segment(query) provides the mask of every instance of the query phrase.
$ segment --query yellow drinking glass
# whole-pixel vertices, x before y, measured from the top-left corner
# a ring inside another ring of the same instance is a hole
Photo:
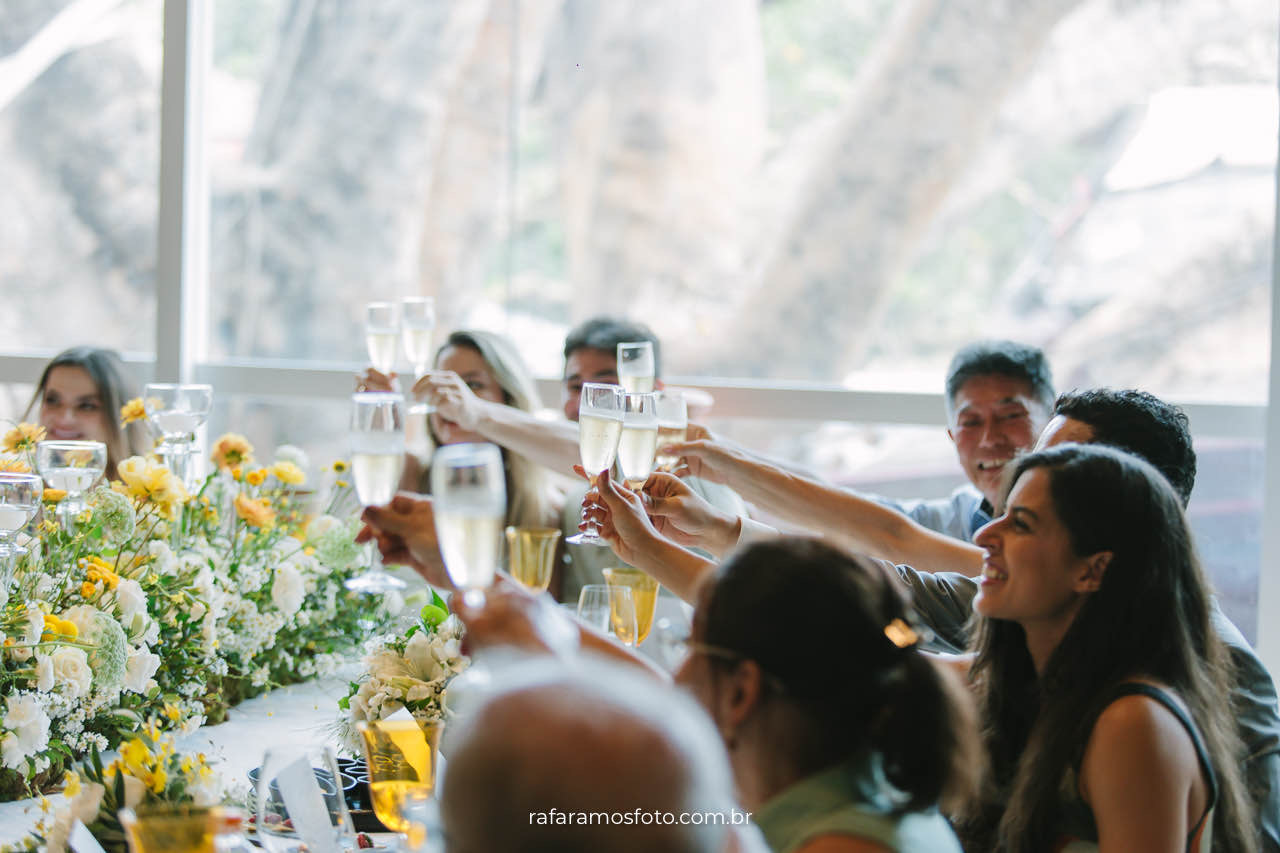
[[[219,809],[183,804],[156,803],[121,809],[117,815],[125,832],[129,851],[133,853],[214,853],[214,825]]]
[[[635,608],[637,624],[637,646],[647,638],[652,627],[656,610],[657,597],[660,586],[655,579],[641,570],[629,568],[605,568],[602,572],[609,587],[624,587],[630,589]]]
[[[509,527],[505,531],[508,544],[510,573],[513,578],[527,588],[535,592],[546,591],[551,581],[554,568],[557,545],[561,532],[558,528]]]
[[[444,724],[421,723],[412,719],[386,719],[357,724],[363,741],[368,770],[370,794],[375,815],[390,830],[407,835],[411,849],[417,849],[425,840],[419,836],[424,832],[422,825],[406,819],[403,809],[410,795],[429,795],[433,792],[438,745]]]

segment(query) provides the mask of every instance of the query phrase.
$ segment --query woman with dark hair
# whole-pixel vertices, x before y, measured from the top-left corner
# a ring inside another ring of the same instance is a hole
[[[115,479],[117,463],[130,456],[146,452],[153,445],[144,423],[136,423],[122,428],[120,421],[120,410],[124,403],[136,396],[137,392],[119,356],[113,351],[89,347],[76,347],[63,351],[50,361],[41,375],[25,416],[30,419],[38,408],[38,421],[49,439],[102,441],[108,448],[108,461],[105,473],[107,479]]]
[[[983,807],[969,814],[961,827],[969,849],[1027,853],[1051,850],[1152,851],[1255,851],[1257,830],[1240,778],[1241,749],[1227,707],[1230,667],[1225,647],[1211,628],[1209,592],[1177,494],[1154,468],[1135,457],[1101,446],[1064,445],[1023,456],[1012,465],[1004,514],[979,530],[974,541],[986,551],[981,587],[973,607],[979,618],[971,676],[979,699],[994,779]]]

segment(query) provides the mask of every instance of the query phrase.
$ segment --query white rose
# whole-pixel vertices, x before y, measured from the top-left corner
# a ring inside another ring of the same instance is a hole
[[[29,695],[11,696],[5,701],[7,710],[2,724],[11,732],[5,736],[3,743],[3,759],[6,766],[16,769],[27,757],[43,750],[48,746],[50,720],[44,710],[34,696]]]
[[[291,462],[299,468],[305,471],[310,467],[310,461],[308,456],[302,448],[292,445],[286,444],[278,447],[275,452],[274,456],[275,462]]]
[[[398,591],[393,589],[383,594],[383,599],[382,604],[384,612],[393,617],[399,615],[403,610],[405,606],[405,601],[402,595]]]
[[[55,677],[63,695],[74,699],[89,695],[92,682],[92,671],[89,667],[86,654],[82,649],[70,647],[60,647],[51,654]]]
[[[292,616],[300,609],[305,595],[305,590],[302,578],[298,571],[293,566],[285,564],[275,570],[271,593],[273,603],[285,616]]]
[[[149,554],[152,558],[152,566],[159,575],[172,575],[176,573],[179,567],[178,560],[171,548],[164,542],[154,538],[149,544]]]
[[[127,662],[124,689],[136,693],[145,693],[149,687],[149,683],[160,666],[161,660],[159,656],[151,652],[147,646],[143,645],[132,651]]]
[[[42,692],[48,692],[53,689],[55,682],[53,664],[52,660],[48,655],[36,655],[36,665],[35,669],[37,681],[37,689]]]
[[[120,612],[122,623],[130,620],[137,614],[146,614],[147,600],[141,586],[135,579],[122,579],[115,590],[117,606]]]
[[[0,758],[6,768],[15,770],[19,769],[28,757],[28,752],[24,749],[21,741],[15,733],[9,731],[0,740]]]
[[[321,515],[312,520],[308,525],[306,529],[306,534],[308,539],[316,539],[322,536],[329,531],[343,523],[340,520],[330,515]]]
[[[91,605],[78,605],[63,612],[62,618],[75,624],[81,638],[87,637],[96,630],[96,623],[98,608]]]

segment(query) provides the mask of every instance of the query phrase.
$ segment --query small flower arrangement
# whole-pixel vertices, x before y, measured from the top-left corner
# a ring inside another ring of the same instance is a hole
[[[362,677],[349,685],[349,694],[337,702],[343,712],[337,726],[341,741],[349,751],[359,755],[361,748],[356,723],[384,719],[404,707],[421,724],[444,722],[446,714],[445,696],[450,681],[468,666],[469,660],[461,654],[462,622],[448,611],[446,602],[433,591],[433,601],[422,608],[417,622],[402,635],[388,635],[374,638],[366,644]]]

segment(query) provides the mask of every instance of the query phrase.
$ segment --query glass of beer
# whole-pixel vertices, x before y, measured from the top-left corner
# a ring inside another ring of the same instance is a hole
[[[603,569],[603,574],[608,586],[612,588],[626,588],[630,590],[636,614],[637,628],[637,646],[647,638],[653,625],[659,588],[658,582],[648,574],[638,569],[620,567]]]
[[[399,718],[358,723],[365,752],[373,810],[380,821],[392,831],[406,835],[411,849],[418,849],[422,844],[423,823],[406,818],[405,811],[411,801],[431,794],[434,790],[438,746],[444,724],[423,723],[411,718]]]
[[[510,573],[514,579],[533,592],[541,592],[547,589],[552,578],[557,545],[561,532],[558,528],[534,528],[509,526],[504,530],[508,545]]]

